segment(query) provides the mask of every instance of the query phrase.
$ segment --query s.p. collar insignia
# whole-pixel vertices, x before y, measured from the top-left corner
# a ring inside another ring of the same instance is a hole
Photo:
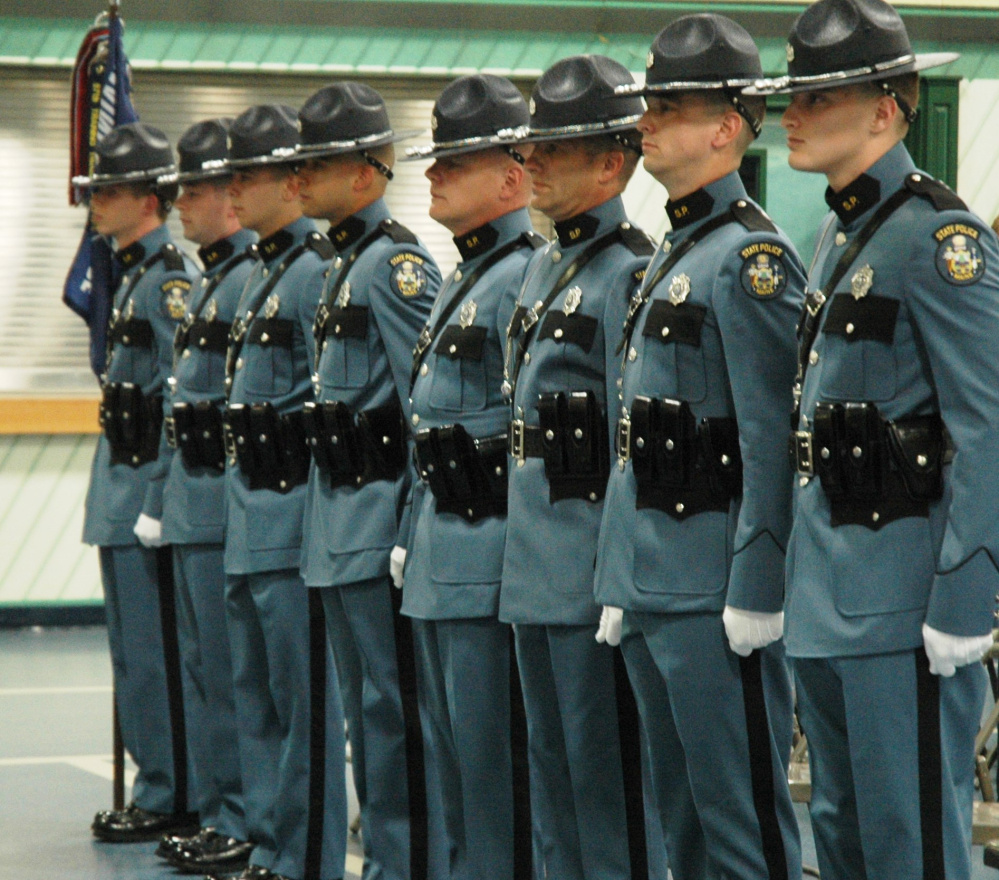
[[[934,239],[938,242],[935,263],[938,272],[945,281],[956,286],[968,286],[974,284],[984,275],[986,268],[985,255],[979,243],[981,232],[976,227],[963,223],[948,223],[938,229],[934,234]]]

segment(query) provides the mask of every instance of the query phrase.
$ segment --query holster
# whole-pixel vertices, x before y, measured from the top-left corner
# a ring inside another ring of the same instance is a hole
[[[604,497],[609,474],[610,462],[606,417],[601,412],[593,392],[588,390],[568,393],[558,392],[539,395],[538,407],[543,461],[550,488],[551,503],[568,498],[577,498],[596,502]]]
[[[223,417],[227,453],[237,461],[240,469],[249,481],[251,490],[267,489],[285,494],[308,479],[309,455],[305,438],[305,430],[301,411],[280,415],[269,402],[249,405],[237,404],[228,406]]]
[[[172,408],[172,433],[185,465],[190,468],[207,467],[220,473],[224,471],[226,454],[223,432],[222,415],[217,403],[209,401],[200,401],[193,404],[181,402],[174,404]]]
[[[508,438],[506,434],[474,440],[460,424],[422,430],[417,434],[415,451],[418,472],[435,496],[438,511],[456,514],[472,524],[487,517],[505,515],[507,510]]]
[[[377,480],[396,480],[405,468],[407,458],[406,429],[400,404],[395,399],[386,405],[359,412],[356,417],[343,402],[307,403],[302,412],[307,445],[319,469],[327,475],[333,488],[348,485],[358,487]]]
[[[136,468],[158,458],[163,416],[162,411],[162,399],[161,395],[145,396],[140,387],[132,383],[108,383],[103,386],[100,408],[100,421],[110,447],[112,464],[123,464]]]

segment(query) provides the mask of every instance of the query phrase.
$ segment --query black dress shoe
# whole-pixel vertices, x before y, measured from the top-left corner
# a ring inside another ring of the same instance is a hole
[[[204,880],[280,880],[279,875],[274,874],[262,866],[250,865],[245,868],[238,876],[233,877],[224,873],[212,874],[206,875]]]
[[[183,849],[171,854],[167,858],[168,864],[184,873],[191,874],[201,874],[218,871],[223,872],[234,872],[247,867],[254,844],[213,832],[202,838],[197,848]]]
[[[96,815],[91,827],[95,837],[106,842],[126,843],[156,840],[166,833],[173,832],[192,834],[198,831],[198,818],[196,813],[179,813],[169,814],[149,812],[132,803],[122,811],[101,811]]]
[[[166,860],[171,856],[183,850],[196,850],[207,840],[215,834],[215,830],[210,827],[200,829],[197,834],[189,836],[172,834],[162,836],[154,855]]]

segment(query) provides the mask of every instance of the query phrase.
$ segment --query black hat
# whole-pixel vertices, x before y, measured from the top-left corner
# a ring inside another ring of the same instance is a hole
[[[295,163],[299,133],[296,111],[291,106],[276,104],[251,106],[236,118],[230,127],[228,136],[229,160],[232,169],[269,164]]]
[[[721,15],[710,13],[700,13],[681,17],[662,30],[653,43],[647,57],[645,85],[624,85],[617,88],[618,94],[655,94],[660,92],[717,89],[740,90],[763,77],[758,49],[749,33],[737,23]]]
[[[516,151],[510,146],[527,133],[530,116],[526,102],[516,86],[504,77],[488,74],[473,74],[459,78],[444,88],[434,105],[431,120],[433,142],[427,145],[407,148],[406,159],[434,158],[480,150],[495,146],[506,146],[512,154]]]
[[[415,135],[418,131],[396,133],[391,128],[384,100],[376,90],[367,85],[355,82],[344,82],[325,86],[312,95],[303,105],[298,114],[300,130],[299,154],[306,157],[343,154],[372,148],[399,141]]]
[[[228,133],[233,121],[229,116],[199,122],[190,127],[182,136],[178,142],[179,169],[178,182],[192,182],[212,178],[230,176],[228,145]]]
[[[77,186],[94,188],[114,184],[150,181],[159,184],[175,183],[177,179],[177,170],[169,140],[161,130],[147,124],[136,122],[116,127],[97,143],[95,150],[97,157],[96,165],[92,176],[75,177],[72,182]]]
[[[819,0],[802,13],[793,26],[787,45],[788,75],[773,82],[770,92],[786,93],[829,88],[869,81],[876,81],[949,63],[959,57],[956,53],[914,54],[903,22],[897,11],[883,0]],[[759,91],[768,91],[764,85]]]
[[[641,97],[617,94],[615,90],[621,86],[635,84],[632,75],[623,65],[606,56],[586,54],[560,60],[545,71],[535,85],[529,104],[531,129],[521,142],[531,142],[564,139],[633,129],[645,110]]]

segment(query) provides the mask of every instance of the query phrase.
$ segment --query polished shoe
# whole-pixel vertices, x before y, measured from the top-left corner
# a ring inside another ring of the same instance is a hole
[[[195,851],[216,833],[213,827],[201,828],[196,835],[163,835],[154,854],[159,858],[166,859],[184,850],[190,850]]]
[[[205,876],[204,880],[283,880],[280,876],[273,873],[262,866],[250,865],[245,868],[239,875],[234,877],[223,872],[216,874],[210,874]]]
[[[198,829],[198,818],[196,813],[178,813],[168,814],[151,812],[137,806],[133,803],[123,810],[101,811],[96,815],[91,827],[95,837],[106,842],[127,843],[157,840],[166,833],[172,832],[194,834]]]
[[[167,862],[182,873],[191,874],[202,874],[210,872],[234,872],[247,867],[254,844],[213,832],[201,838],[197,848],[183,849],[168,856]]]

